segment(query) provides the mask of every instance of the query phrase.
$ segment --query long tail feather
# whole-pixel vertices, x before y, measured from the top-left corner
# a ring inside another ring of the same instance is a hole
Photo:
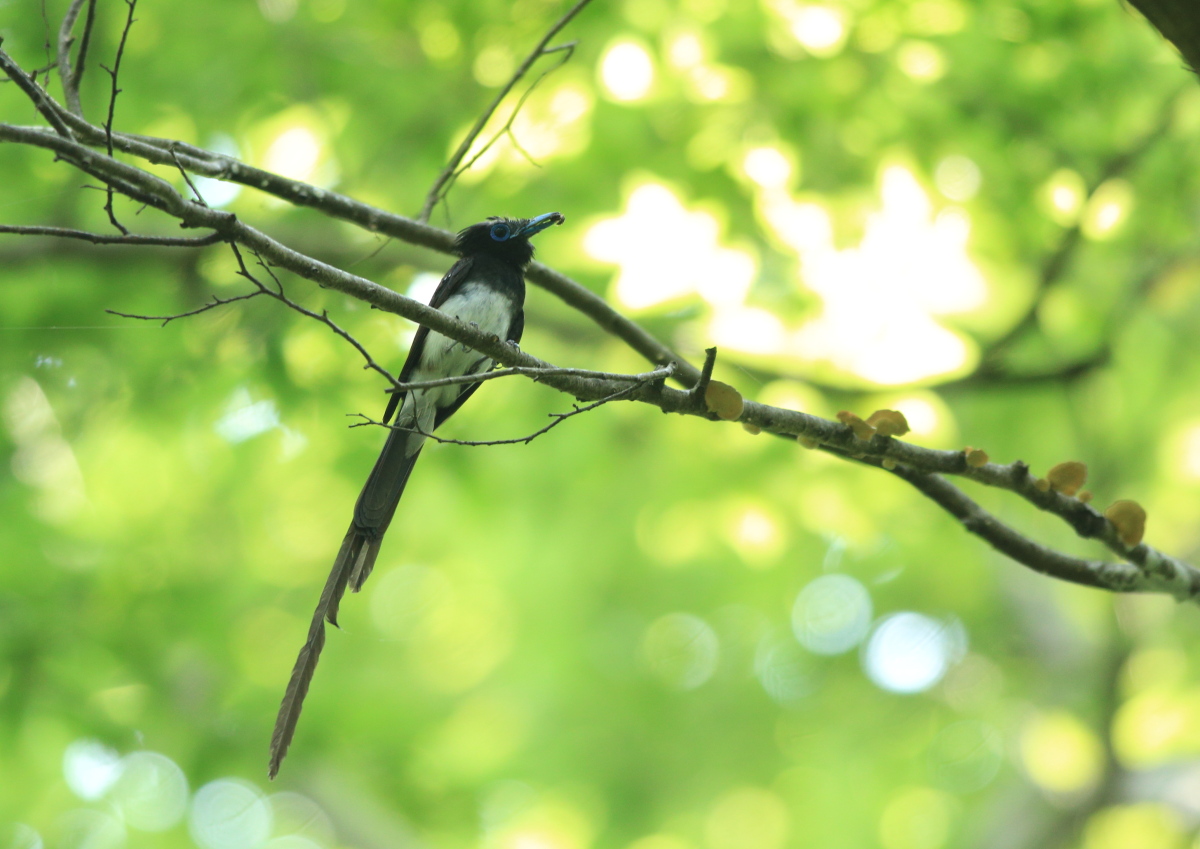
[[[306,641],[300,651],[283,698],[272,735],[270,750],[269,777],[274,779],[291,743],[303,704],[325,641],[325,620],[335,625],[339,605],[353,567],[361,550],[371,542],[353,523],[344,539],[313,616]]]
[[[298,720],[325,641],[325,621],[336,626],[340,602],[347,588],[357,593],[372,571],[381,547],[383,536],[391,520],[419,454],[419,447],[412,451],[408,444],[411,434],[393,430],[356,504],[355,516],[341,546],[311,621],[306,641],[299,653],[279,710],[270,747],[269,777],[273,779],[277,774],[293,738]]]

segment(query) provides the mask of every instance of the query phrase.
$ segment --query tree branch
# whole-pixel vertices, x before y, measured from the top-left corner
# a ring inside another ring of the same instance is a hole
[[[1082,239],[1082,223],[1078,221],[1063,232],[1056,247],[1043,261],[1038,277],[1037,287],[1025,312],[998,338],[991,341],[983,355],[983,363],[993,365],[1029,330],[1036,325],[1039,310],[1047,296],[1062,279],[1074,258]],[[1182,90],[1167,99],[1153,128],[1138,140],[1132,147],[1109,160],[1087,187],[1087,197],[1091,196],[1101,185],[1131,169],[1165,136],[1173,121],[1176,108],[1182,94]]]
[[[861,441],[848,426],[803,413],[746,401],[737,421],[780,435],[801,436],[833,453],[887,468],[954,515],[965,527],[1025,565],[1061,579],[1121,592],[1168,592],[1180,599],[1200,600],[1200,570],[1142,544],[1126,547],[1113,524],[1087,504],[1058,492],[1039,489],[1024,463],[968,465],[963,452],[928,449],[881,435]],[[210,230],[220,239],[253,251],[275,282],[275,290],[255,279],[242,262],[244,274],[264,293],[325,324],[359,348],[368,364],[395,385],[395,379],[371,360],[369,354],[325,315],[309,311],[287,298],[271,267],[278,267],[424,325],[510,367],[540,370],[537,380],[585,402],[604,402],[621,399],[653,405],[665,412],[711,418],[691,392],[667,388],[663,379],[668,374],[692,388],[706,375],[680,359],[637,324],[619,315],[596,295],[544,266],[534,266],[530,278],[542,283],[654,361],[674,366],[652,380],[628,385],[629,376],[614,377],[563,370],[433,308],[292,249],[229,214],[187,199],[167,182],[132,165],[95,152],[66,133],[0,124],[0,140],[44,148],[117,190],[177,218],[184,227]],[[1115,563],[1079,559],[1044,548],[997,521],[940,476],[958,475],[988,486],[1006,489],[1067,522],[1082,537],[1098,540],[1127,562]],[[408,241],[447,250],[451,234],[264,172],[256,172],[264,175],[257,187],[293,196],[348,220],[361,219],[381,231],[390,226],[408,235]],[[111,133],[115,146],[150,152],[191,169],[193,161],[211,169],[232,168],[243,178],[255,170],[188,146]],[[36,85],[22,88],[40,109],[79,131],[88,144],[96,144],[95,128],[60,107]],[[0,50],[0,67],[18,80],[25,75]],[[708,375],[716,350],[708,352]]]
[[[434,182],[417,217],[417,222],[427,222],[434,207],[445,195],[453,181],[460,174],[459,165],[495,111],[515,86],[541,56],[564,49],[560,47],[546,49],[549,43],[591,0],[578,0],[545,34],[535,47],[527,56],[477,120]],[[523,96],[513,113],[513,118],[524,101]],[[464,167],[469,168],[474,159]],[[512,117],[506,127],[511,126]],[[530,90],[537,86],[536,81]]]
[[[84,0],[73,0],[64,18],[58,34],[57,53],[57,65],[62,83],[67,107],[73,113],[79,116],[83,115],[80,99],[79,90],[86,64],[86,58],[94,25],[96,0],[88,0],[88,10],[76,63],[73,68],[70,58],[70,49],[74,41],[72,32]]]

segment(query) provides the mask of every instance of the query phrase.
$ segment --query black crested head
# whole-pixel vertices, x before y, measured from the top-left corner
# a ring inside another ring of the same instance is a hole
[[[467,227],[458,234],[455,244],[455,252],[460,256],[488,255],[510,263],[523,270],[532,259],[535,250],[529,240],[532,236],[552,225],[561,224],[565,219],[561,213],[552,212],[529,219],[515,219],[492,217],[483,222]]]

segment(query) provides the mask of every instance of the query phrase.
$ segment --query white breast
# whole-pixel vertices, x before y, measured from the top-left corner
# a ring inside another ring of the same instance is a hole
[[[512,305],[508,298],[486,286],[467,284],[440,306],[440,310],[465,322],[475,324],[482,331],[506,340],[512,318]],[[417,382],[490,370],[493,363],[491,358],[465,347],[460,343],[431,330],[426,338],[421,358],[409,379]],[[463,389],[462,384],[411,392],[398,418],[418,421],[421,430],[431,431],[435,409],[449,405]]]

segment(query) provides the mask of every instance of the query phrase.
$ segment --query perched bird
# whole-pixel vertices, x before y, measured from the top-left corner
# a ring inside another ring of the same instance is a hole
[[[373,568],[385,534],[426,437],[454,413],[479,386],[478,381],[392,394],[382,421],[396,421],[356,503],[353,518],[326,583],[282,701],[271,742],[269,776],[274,778],[288,749],[325,637],[325,620],[335,626],[339,603],[347,587],[357,593]],[[528,239],[550,226],[563,223],[564,215],[554,211],[531,219],[492,218],[462,230],[456,238],[455,252],[460,258],[440,280],[429,305],[515,345],[521,339],[524,323],[525,271],[535,252]],[[417,331],[399,377],[401,383],[424,382],[442,378],[485,373],[493,367],[493,359],[422,325]]]

